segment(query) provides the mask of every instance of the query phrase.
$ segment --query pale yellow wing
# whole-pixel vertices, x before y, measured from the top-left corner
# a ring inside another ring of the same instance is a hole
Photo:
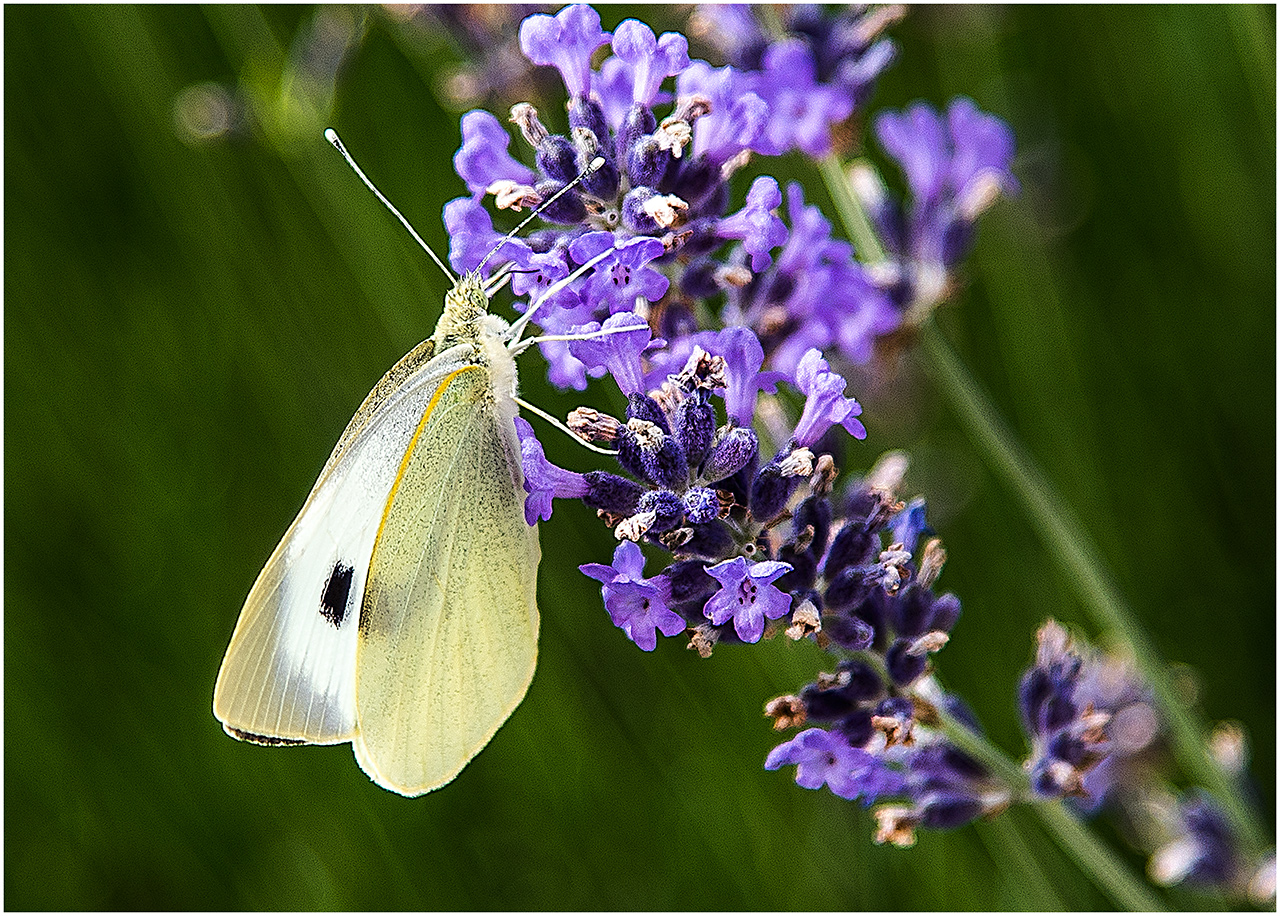
[[[375,543],[359,626],[356,671],[357,734],[353,741],[360,765],[381,786],[406,795],[418,795],[448,783],[480,751],[523,698],[533,675],[537,648],[536,572],[540,553],[536,529],[525,524],[519,452],[509,395],[496,394],[488,367],[471,364],[446,377],[426,411],[396,481]]]
[[[299,514],[264,567],[247,598],[214,687],[214,713],[232,736],[265,744],[334,743],[350,740],[357,726],[354,693],[357,619],[376,533],[406,451],[428,403],[445,375],[457,368],[460,354],[444,354],[433,362],[435,343],[429,339],[408,354],[375,386],[342,435]]]

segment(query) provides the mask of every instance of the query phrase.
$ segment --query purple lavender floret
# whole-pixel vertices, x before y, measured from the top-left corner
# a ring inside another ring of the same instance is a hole
[[[705,604],[704,613],[713,624],[721,625],[732,619],[736,634],[744,643],[757,643],[764,632],[765,619],[772,620],[785,616],[790,610],[791,598],[771,584],[791,569],[790,564],[777,561],[764,561],[748,564],[744,557],[738,556],[706,568],[706,572],[721,583],[721,589]]]
[[[590,90],[591,58],[596,49],[610,40],[610,33],[602,31],[598,12],[584,4],[575,4],[565,7],[554,16],[539,14],[528,17],[522,22],[520,29],[520,45],[526,56],[535,64],[555,66],[559,70],[571,97],[585,97]]]
[[[524,479],[523,486],[528,495],[525,504],[525,517],[527,524],[532,526],[539,519],[546,521],[552,516],[552,498],[581,498],[587,495],[590,489],[587,479],[582,475],[552,465],[546,458],[542,446],[529,423],[517,416],[515,423],[520,443]]]
[[[612,565],[586,564],[579,568],[586,575],[603,583],[602,592],[605,606],[615,624],[641,649],[651,652],[656,646],[656,633],[661,632],[665,636],[675,635],[686,629],[685,621],[666,606],[671,594],[669,579],[663,576],[648,578],[643,577],[644,558],[637,544],[625,541],[616,548]]]
[[[861,798],[869,805],[882,796],[897,793],[904,780],[899,772],[886,766],[883,760],[860,748],[853,747],[842,733],[818,728],[810,728],[798,734],[791,740],[774,748],[766,759],[765,769],[775,770],[787,765],[797,765],[796,783],[803,788],[817,789],[826,784],[836,796],[849,800]]]
[[[1225,816],[1206,793],[1194,790],[1178,801],[1174,814],[1176,823],[1174,837],[1153,852],[1149,867],[1153,879],[1159,884],[1168,885],[1184,883],[1195,886],[1227,888],[1234,882],[1238,882],[1244,864],[1239,845]]]

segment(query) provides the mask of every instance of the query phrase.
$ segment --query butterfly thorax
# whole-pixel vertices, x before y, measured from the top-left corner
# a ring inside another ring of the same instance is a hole
[[[512,399],[516,395],[517,379],[514,359],[508,347],[509,325],[501,317],[487,313],[489,301],[479,275],[473,272],[462,276],[451,290],[446,293],[444,311],[433,335],[434,353],[439,354],[459,346],[466,346],[470,352],[464,361],[477,365],[485,366],[491,374],[492,389],[503,408],[503,413],[515,417],[515,408]]]

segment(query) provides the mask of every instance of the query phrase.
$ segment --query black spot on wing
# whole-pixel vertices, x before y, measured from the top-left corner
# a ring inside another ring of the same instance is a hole
[[[267,746],[293,746],[307,744],[305,740],[260,735],[224,725],[224,730],[231,736],[244,741]]]
[[[334,566],[320,598],[320,614],[336,628],[340,627],[346,616],[354,570],[352,566],[346,565],[339,561]]]

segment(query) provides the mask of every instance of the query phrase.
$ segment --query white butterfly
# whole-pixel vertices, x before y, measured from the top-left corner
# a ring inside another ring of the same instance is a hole
[[[404,357],[381,379],[350,421],[302,508],[251,589],[220,669],[214,695],[213,712],[231,736],[265,745],[352,743],[361,768],[380,786],[408,796],[420,795],[448,783],[484,747],[526,694],[535,669],[539,623],[535,586],[540,550],[536,528],[525,524],[519,442],[513,421],[517,413],[515,353],[532,342],[517,340],[538,302],[513,326],[488,313],[489,293],[475,271],[456,281],[434,334]],[[408,224],[363,174],[331,131],[325,134],[391,211]]]

